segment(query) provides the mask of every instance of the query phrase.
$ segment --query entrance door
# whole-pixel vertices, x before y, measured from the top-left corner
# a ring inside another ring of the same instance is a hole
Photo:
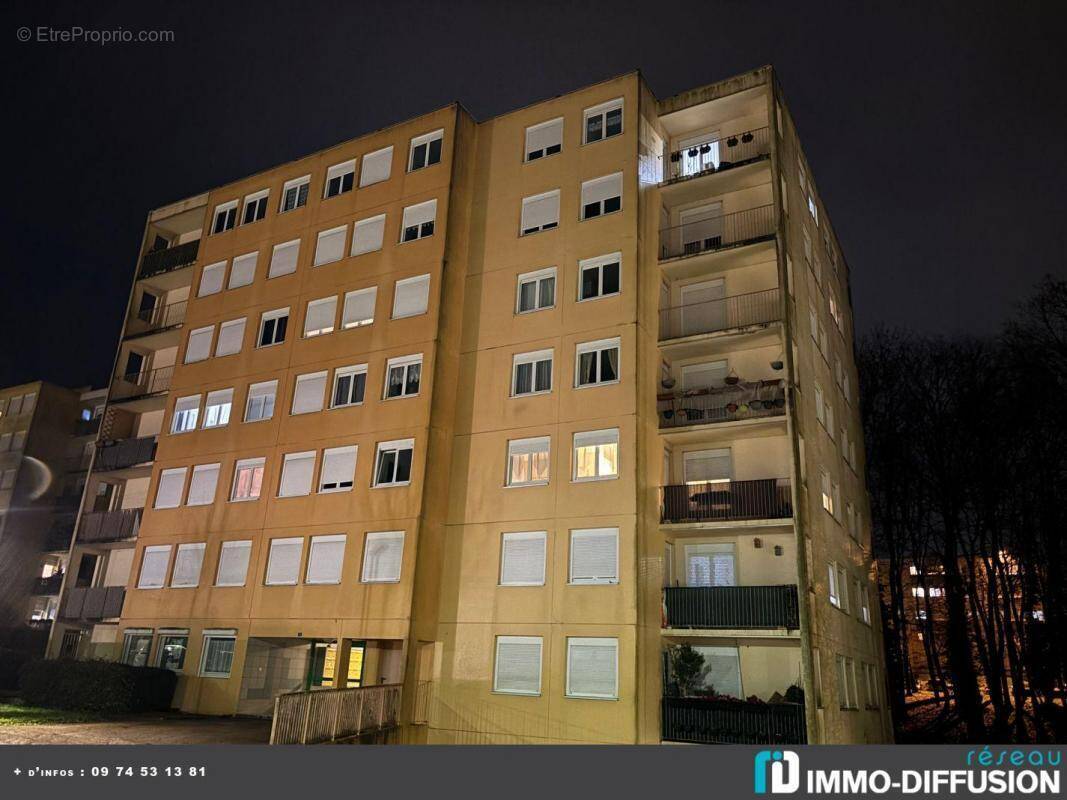
[[[735,555],[733,543],[711,543],[707,544],[690,544],[685,546],[686,574],[686,587],[716,587],[736,585]]]
[[[691,284],[681,287],[682,336],[685,336],[722,330],[727,327],[725,296],[725,279],[718,279]]]
[[[700,207],[684,211],[680,213],[682,243],[684,254],[692,254],[719,248],[722,244],[723,230],[722,202],[716,202]]]

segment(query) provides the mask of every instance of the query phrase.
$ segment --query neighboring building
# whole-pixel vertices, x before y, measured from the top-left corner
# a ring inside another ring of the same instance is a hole
[[[104,425],[121,422],[130,456],[106,476],[95,468],[86,497],[104,496],[91,529],[83,515],[74,554],[98,547],[107,564],[98,588],[126,586],[114,657],[178,669],[177,707],[193,712],[269,714],[278,693],[307,687],[401,682],[410,739],[431,742],[887,741],[880,620],[871,614],[869,528],[854,363],[848,272],[770,67],[659,101],[635,72],[480,123],[455,104],[151,213]],[[109,525],[109,550],[85,541]],[[147,315],[150,329],[133,336],[129,325]],[[90,639],[111,641],[100,622]]]

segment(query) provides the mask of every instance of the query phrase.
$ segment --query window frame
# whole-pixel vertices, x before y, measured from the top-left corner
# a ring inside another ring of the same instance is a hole
[[[590,388],[617,384],[621,382],[621,337],[612,337],[612,338],[576,343],[575,348],[574,371],[574,379],[573,388],[578,389]],[[602,353],[611,349],[616,349],[618,353],[617,374],[615,378],[610,380],[600,380]],[[581,384],[581,355],[591,352],[597,353],[596,371],[598,379],[594,382]]]
[[[550,394],[554,388],[554,347],[541,350],[514,354],[512,359],[511,384],[510,398],[519,398]],[[526,364],[531,364],[531,391],[519,393],[518,388],[518,373],[519,367]],[[549,363],[549,388],[537,389],[537,365],[546,361]]]
[[[547,575],[547,561],[548,557],[547,540],[548,536],[547,531],[506,531],[501,533],[500,546],[500,560],[498,574],[498,587],[529,587],[546,585]],[[505,543],[510,540],[537,540],[541,542],[542,546],[541,561],[541,577],[539,581],[532,582],[522,581],[504,581],[506,557],[506,548]]]
[[[617,252],[580,260],[579,264],[576,302],[583,303],[620,295],[622,291],[622,252]],[[597,294],[587,297],[582,296],[585,272],[594,269],[598,271],[598,290]],[[618,288],[613,292],[604,292],[604,267],[612,264],[616,265],[618,272],[617,280]]]
[[[254,457],[236,460],[233,472],[231,491],[229,497],[229,502],[255,502],[262,498],[263,483],[266,477],[265,468],[265,457]],[[239,477],[242,469],[251,469],[253,473],[252,486],[255,481],[254,473],[257,468],[261,470],[259,494],[254,496],[242,497],[237,496]]]
[[[386,365],[382,397],[383,401],[399,400],[416,397],[421,393],[423,372],[424,357],[423,353],[394,357],[387,360]],[[390,396],[389,392],[391,385],[391,374],[394,369],[403,369],[403,379],[401,383],[401,394]],[[418,389],[412,393],[407,393],[408,379],[410,368],[418,365]]]
[[[571,479],[573,483],[581,483],[620,479],[621,434],[620,428],[610,428],[588,431],[575,431],[572,435],[571,459],[572,459]],[[612,474],[599,474],[600,458],[600,448],[613,444],[609,442],[579,445],[579,437],[601,437],[614,431],[615,438],[614,442],[615,454],[616,472]],[[580,446],[584,448],[592,447],[596,448],[597,474],[592,476],[578,476],[578,469],[579,462],[578,451]]]
[[[582,145],[585,146],[610,139],[625,133],[625,101],[624,97],[618,97],[583,110],[582,127]],[[601,117],[601,134],[598,138],[590,140],[588,136],[589,132],[588,127],[590,119],[597,116]],[[619,128],[617,132],[609,134],[608,129],[607,115],[612,111],[617,109],[620,111]]]
[[[601,528],[578,528],[570,530],[568,540],[568,575],[567,586],[616,585],[620,584],[619,568],[620,552],[620,529],[616,527],[603,527]],[[574,542],[576,538],[589,537],[605,537],[609,534],[614,537],[615,549],[615,562],[612,576],[608,577],[603,576],[583,577],[576,578],[574,574]]]
[[[531,314],[555,308],[557,304],[556,300],[558,291],[557,269],[555,266],[520,274],[516,278],[516,290],[515,313],[519,315]],[[535,287],[534,295],[535,299],[535,306],[530,309],[522,309],[522,292],[523,286],[530,283],[534,283]],[[552,301],[550,305],[540,305],[541,283],[549,279],[553,280]]]
[[[355,472],[358,461],[358,445],[341,445],[327,448],[323,450],[319,471],[315,482],[317,494],[334,494],[353,491],[355,487]],[[352,452],[352,470],[351,477],[346,481],[339,481],[337,486],[328,488],[325,485],[323,479],[325,475],[327,461],[331,454],[346,454]]]
[[[237,225],[239,199],[235,199],[216,204],[212,216],[211,235],[219,235],[234,229]],[[220,213],[225,214],[223,227],[219,228],[219,217]]]
[[[327,200],[353,191],[356,187],[355,175],[358,158],[354,158],[326,167],[322,200]],[[339,178],[338,191],[334,193],[330,192],[331,181]],[[344,187],[344,178],[347,174],[353,176],[347,188]]]
[[[505,468],[505,488],[522,488],[547,485],[551,482],[552,464],[551,436],[537,436],[507,440]],[[548,477],[543,480],[536,480],[532,479],[534,473],[532,456],[541,452],[541,450],[524,449],[542,443],[546,445],[544,449],[548,468]],[[524,481],[512,481],[513,472],[512,461],[515,456],[530,456],[529,472],[532,480]]]
[[[557,188],[522,198],[520,210],[519,238],[559,228],[561,213],[561,190]],[[525,213],[527,206],[535,202],[555,196],[557,205],[556,220],[539,226],[529,228],[525,227]]]
[[[256,349],[271,347],[279,345],[284,343],[288,327],[288,321],[290,317],[290,307],[263,312],[261,316],[259,328],[256,339]],[[274,322],[272,338],[273,340],[265,344],[263,340],[266,326],[268,322]],[[277,322],[281,319],[286,319],[285,325],[280,326]],[[282,330],[280,339],[275,338],[280,327]]]
[[[243,226],[252,224],[265,219],[269,197],[269,187],[246,195],[243,200],[240,225]],[[248,219],[249,211],[253,211],[253,219]]]
[[[392,440],[376,443],[374,470],[372,477],[372,488],[387,488],[407,486],[411,484],[411,471],[414,467],[414,438]],[[384,482],[378,482],[383,453],[395,452],[396,456],[393,468],[393,480]],[[401,481],[395,480],[400,460],[400,453],[405,450],[411,450],[411,457],[409,467],[409,476],[407,480]]]
[[[602,217],[621,212],[623,208],[622,200],[624,189],[623,180],[624,174],[620,171],[584,181],[582,181],[580,191],[580,214],[579,221],[585,221]],[[585,195],[587,188],[591,190],[595,186],[615,180],[617,178],[619,182],[618,207],[607,211],[608,200],[614,199],[615,195],[587,203],[585,199]],[[587,213],[587,208],[595,203],[599,206],[597,213],[591,215]]]
[[[228,679],[232,676],[233,661],[236,657],[236,647],[237,641],[235,633],[225,634],[209,632],[204,632],[203,637],[202,649],[198,673],[199,677]],[[232,650],[230,654],[230,666],[228,672],[210,672],[206,670],[211,645],[216,641],[232,641]]]
[[[577,699],[619,700],[619,642],[618,637],[567,637],[565,681],[565,697]],[[584,646],[609,646],[601,642],[613,642],[611,646],[614,651],[614,692],[610,695],[578,693],[571,690],[572,649],[575,645]]]
[[[543,636],[523,636],[497,635],[495,639],[494,647],[492,693],[513,696],[538,697],[542,695],[543,685],[543,669],[544,647]],[[500,650],[502,644],[537,644],[538,650],[537,689],[534,691],[500,688],[499,683]]]
[[[565,118],[561,116],[525,127],[523,163],[530,163],[544,159],[562,152],[562,145],[564,140],[565,124]],[[559,124],[559,144],[546,146],[534,151],[530,150],[530,134]],[[556,147],[554,151],[546,152],[552,147]],[[536,156],[530,155],[535,152],[540,154]]]
[[[407,162],[407,174],[431,167],[441,162],[443,154],[443,141],[445,130],[443,128],[410,138],[409,146],[409,154]],[[420,166],[415,166],[415,150],[424,144],[426,148],[424,161]],[[431,160],[434,142],[440,142],[436,155],[436,160]]]
[[[363,405],[366,398],[368,363],[335,368],[331,385],[331,392],[329,409],[344,408]],[[336,404],[338,379],[349,376],[353,377],[349,385],[348,395],[350,401],[342,404]],[[363,389],[359,401],[351,400],[356,383],[354,377],[359,374],[364,375]]]
[[[311,175],[308,174],[298,178],[294,178],[284,182],[280,195],[279,208],[278,213],[282,214],[291,212],[306,206],[308,197],[310,194],[310,183]],[[296,198],[293,207],[286,209],[286,197],[289,191],[294,189],[296,190]],[[307,185],[308,190],[303,193],[303,202],[300,202],[300,188]]]

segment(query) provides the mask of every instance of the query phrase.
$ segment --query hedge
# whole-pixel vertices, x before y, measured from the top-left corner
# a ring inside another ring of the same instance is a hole
[[[18,688],[20,671],[24,664],[34,657],[22,650],[0,646],[0,690],[13,690]]]
[[[110,714],[140,711],[169,710],[177,680],[174,672],[165,669],[133,666],[104,661],[35,660],[25,664],[20,673],[20,694],[24,703],[34,706]]]

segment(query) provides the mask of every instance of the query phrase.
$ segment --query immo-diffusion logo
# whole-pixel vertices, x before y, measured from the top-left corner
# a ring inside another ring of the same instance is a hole
[[[759,794],[766,794],[768,790],[767,783],[768,771],[770,774],[770,793],[794,793],[800,788],[800,776],[799,757],[794,751],[764,750],[756,754],[754,760],[754,793]]]

